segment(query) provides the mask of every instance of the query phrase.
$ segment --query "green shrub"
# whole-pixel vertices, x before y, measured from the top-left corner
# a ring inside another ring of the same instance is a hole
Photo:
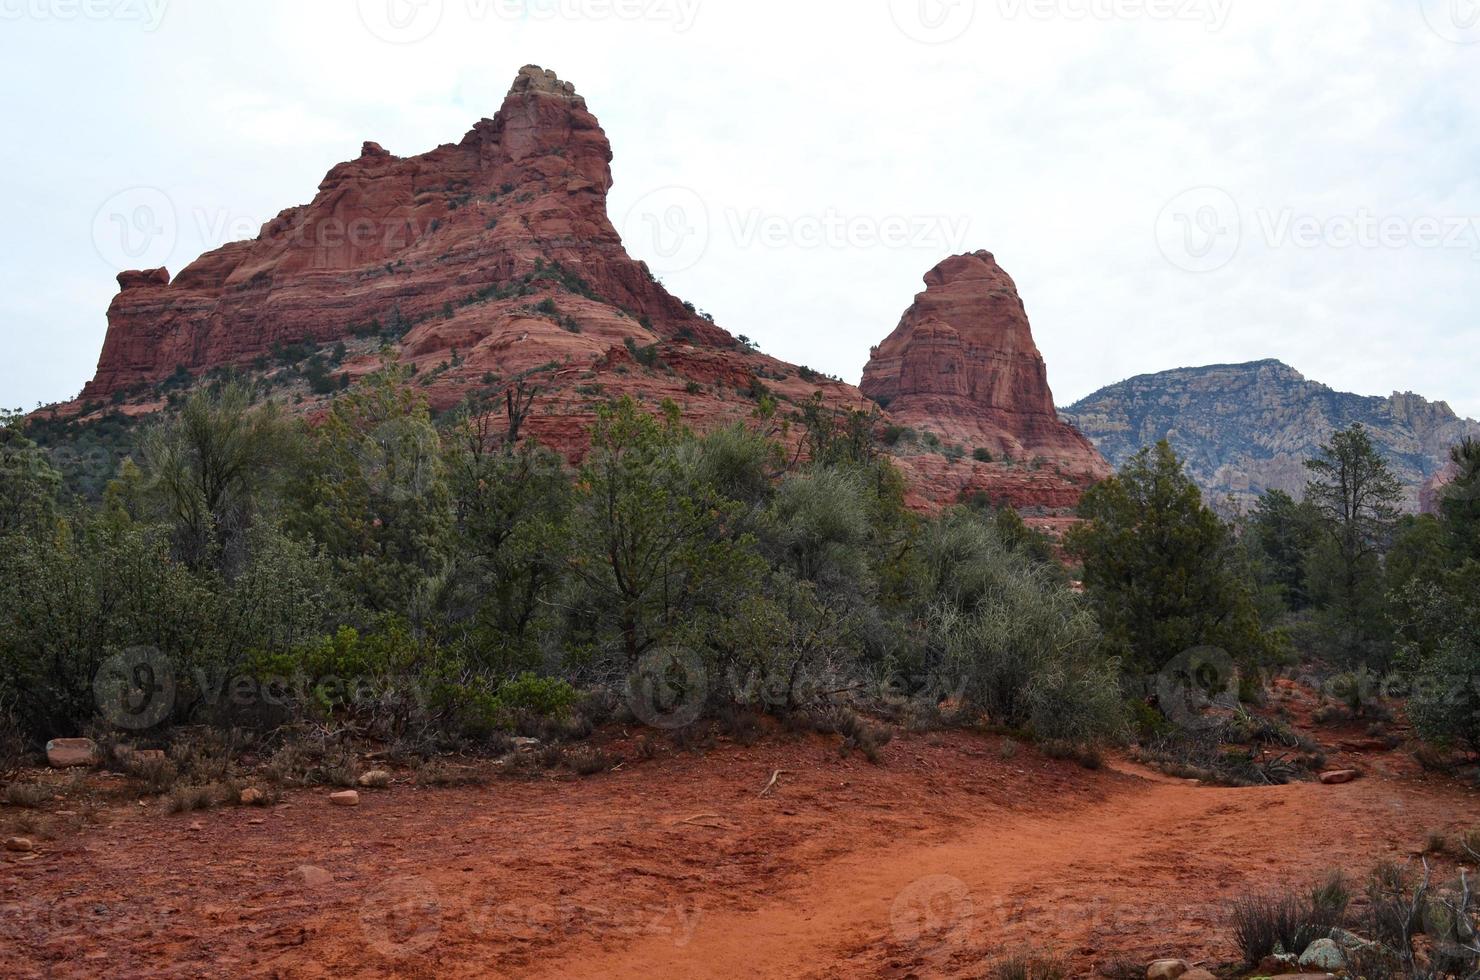
[[[512,711],[521,711],[552,718],[568,716],[573,706],[579,701],[580,694],[564,679],[543,677],[532,674],[525,674],[500,686],[496,695],[496,700],[502,708]]]
[[[1158,710],[1143,700],[1136,699],[1131,702],[1131,727],[1136,739],[1144,745],[1171,734],[1175,726]]]
[[[913,429],[901,425],[890,424],[884,428],[881,437],[885,445],[893,447],[903,443],[909,443],[915,440],[916,434]]]
[[[1040,740],[1087,744],[1122,736],[1125,720],[1116,661],[1103,654],[1100,633],[1092,615],[1067,588],[1023,557],[1008,551],[988,526],[969,513],[956,510],[926,529],[920,548],[934,597],[928,629],[931,646],[940,651],[945,672],[960,679],[965,700],[985,713],[993,723],[1010,728],[1030,728]]]
[[[644,346],[638,345],[633,338],[629,337],[623,342],[626,348],[636,362],[640,365],[647,368],[655,368],[659,362],[659,344]]]

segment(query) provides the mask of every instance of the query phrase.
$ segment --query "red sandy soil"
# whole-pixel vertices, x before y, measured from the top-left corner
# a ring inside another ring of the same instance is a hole
[[[1122,957],[1143,963],[1168,954],[1213,964],[1237,959],[1225,923],[1226,902],[1235,893],[1308,883],[1337,866],[1361,873],[1383,858],[1412,859],[1432,831],[1457,832],[1480,820],[1480,794],[1448,779],[1424,776],[1395,754],[1371,758],[1367,777],[1351,785],[1218,789],[1170,779],[1122,762],[1095,773],[1024,750],[1004,753],[1000,738],[957,732],[899,737],[884,750],[882,766],[839,756],[834,739],[775,736],[749,748],[723,743],[702,756],[669,752],[592,777],[504,778],[482,787],[427,789],[399,779],[388,791],[363,791],[359,809],[331,808],[325,791],[296,791],[283,806],[167,816],[158,801],[109,806],[94,824],[52,808],[41,816],[37,855],[0,854],[0,973],[7,977],[734,977],[982,977],[995,956],[1028,948],[1067,955],[1080,977]],[[15,832],[15,811],[0,810],[0,829]],[[760,795],[776,770],[785,770],[767,796]]]

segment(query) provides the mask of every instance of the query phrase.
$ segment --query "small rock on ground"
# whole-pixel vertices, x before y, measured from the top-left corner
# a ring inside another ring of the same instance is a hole
[[[1299,962],[1302,969],[1333,971],[1345,968],[1346,964],[1344,955],[1337,943],[1329,939],[1321,939],[1312,943],[1301,957]]]
[[[1298,957],[1290,954],[1272,954],[1263,959],[1257,968],[1260,976],[1279,976],[1298,972]]]
[[[17,853],[32,853],[35,849],[34,842],[26,838],[14,837],[6,840],[5,845],[5,850]]]
[[[360,799],[358,792],[350,790],[335,793],[330,796],[330,801],[333,805],[347,807],[355,807],[359,805]]]
[[[1320,782],[1326,785],[1337,785],[1346,784],[1354,781],[1360,777],[1360,773],[1355,770],[1343,770],[1324,773],[1320,776]]]
[[[1189,964],[1182,960],[1169,960],[1154,961],[1147,969],[1147,980],[1178,980],[1188,974],[1190,968]]]
[[[95,765],[98,760],[98,750],[95,742],[85,738],[65,738],[50,740],[46,746],[46,753],[49,765],[55,768],[69,768]]]

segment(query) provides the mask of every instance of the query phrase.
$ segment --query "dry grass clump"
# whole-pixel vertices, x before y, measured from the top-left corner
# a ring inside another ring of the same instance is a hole
[[[871,724],[851,709],[839,704],[812,711],[807,717],[811,730],[821,734],[836,734],[843,737],[839,753],[845,757],[856,750],[872,763],[879,764],[882,760],[882,749],[892,741],[893,733],[891,729]]]
[[[207,784],[177,785],[165,796],[166,811],[170,814],[187,813],[202,810],[208,810],[239,803],[241,790],[239,786],[228,781]]]
[[[618,762],[600,750],[588,748],[570,751],[565,754],[565,762],[573,771],[582,776],[590,776],[609,771]]]
[[[1072,761],[1087,770],[1098,771],[1104,767],[1104,758],[1099,748],[1092,745],[1061,741],[1051,741],[1041,744],[1041,750],[1046,757],[1059,761]]]
[[[1066,980],[1070,975],[1067,965],[1059,958],[1028,954],[1021,954],[1005,958],[992,965],[990,976],[997,980]]]
[[[50,789],[40,784],[24,783],[10,783],[0,794],[0,798],[6,805],[29,809],[35,808],[52,799],[53,794]]]
[[[479,769],[452,765],[440,760],[432,760],[423,765],[415,774],[416,783],[421,786],[445,788],[484,785],[488,782],[488,774]]]
[[[1279,948],[1289,951],[1304,951],[1313,941],[1329,936],[1331,930],[1341,924],[1351,898],[1349,887],[1341,874],[1333,873],[1326,881],[1307,894],[1288,892],[1240,897],[1233,902],[1232,913],[1235,937],[1247,964],[1256,965]]]

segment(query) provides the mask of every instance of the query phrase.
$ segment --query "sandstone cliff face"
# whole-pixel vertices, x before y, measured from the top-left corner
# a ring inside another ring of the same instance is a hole
[[[1267,490],[1279,488],[1300,498],[1308,477],[1304,464],[1334,432],[1360,421],[1368,430],[1406,488],[1408,509],[1419,510],[1426,487],[1440,480],[1451,447],[1468,435],[1480,434],[1480,423],[1458,418],[1448,406],[1407,392],[1383,398],[1341,393],[1309,380],[1278,360],[1185,369],[1134,378],[1095,393],[1064,411],[1117,466],[1143,447],[1166,438],[1187,463],[1188,471],[1210,500],[1218,503],[1230,496],[1246,506]]]
[[[518,345],[506,335],[540,331],[513,314],[529,304],[527,295],[494,302],[476,300],[535,271],[536,263],[565,270],[568,281],[583,280],[611,313],[625,312],[631,324],[602,323],[584,343],[563,342],[560,353],[592,360],[625,335],[652,341],[685,338],[697,344],[731,345],[729,336],[684,307],[626,254],[605,210],[612,154],[604,133],[573,86],[536,67],[523,69],[496,117],[478,122],[460,142],[403,160],[368,142],[359,158],[331,169],[311,204],[281,212],[254,241],[234,243],[199,258],[171,281],[166,270],[122,273],[96,377],[82,393],[88,399],[104,398],[123,387],[162,380],[181,366],[192,372],[248,361],[285,343],[333,341],[350,336],[359,325],[397,320],[418,325],[404,339],[409,352],[459,344],[462,353],[503,345],[499,360],[518,370]]]
[[[1048,383],[1045,363],[1033,339],[1030,324],[1014,283],[988,251],[949,257],[925,276],[926,291],[918,295],[893,334],[874,350],[859,387],[884,407],[897,422],[935,433],[945,441],[990,452],[993,457],[1032,462],[1059,471],[1079,484],[1108,475],[1109,467],[1086,438],[1058,417]]]
[[[604,132],[572,85],[535,66],[522,69],[497,115],[477,123],[461,140],[416,157],[398,158],[367,142],[358,159],[333,167],[311,203],[282,212],[252,241],[233,243],[203,256],[172,278],[164,269],[122,273],[97,373],[77,404],[119,400],[121,411],[136,413],[160,407],[156,386],[164,379],[226,368],[257,371],[285,346],[317,348],[348,341],[352,357],[337,369],[354,378],[378,367],[377,347],[390,336],[401,360],[415,367],[433,407],[445,410],[472,394],[529,372],[542,393],[526,431],[574,456],[584,447],[596,404],[626,393],[653,404],[672,397],[699,428],[745,418],[755,410],[754,394],[762,384],[784,401],[802,402],[820,390],[835,408],[857,408],[867,403],[854,387],[814,377],[803,379],[795,367],[740,347],[731,336],[666,291],[641,263],[628,256],[606,210],[612,151]],[[325,399],[299,392],[301,410],[312,413]],[[653,354],[639,364],[632,347]]]
[[[346,384],[378,367],[385,342],[413,369],[433,408],[443,410],[523,378],[540,392],[523,431],[577,460],[586,447],[596,409],[614,396],[631,395],[655,409],[666,398],[678,403],[688,423],[701,430],[753,417],[760,394],[774,395],[784,418],[818,393],[836,411],[874,407],[858,389],[755,352],[669,293],[625,249],[606,212],[613,153],[604,132],[572,85],[537,67],[523,68],[498,113],[474,125],[461,141],[403,159],[367,142],[358,158],[332,168],[310,203],[281,212],[251,241],[233,243],[200,257],[172,279],[165,269],[122,273],[96,375],[67,413],[83,413],[107,402],[128,415],[162,408],[164,391],[210,372],[231,369],[265,379],[306,415],[324,411],[341,377]],[[1074,505],[1085,482],[1105,469],[1093,448],[1056,419],[1042,364],[1010,280],[985,253],[944,262],[868,377],[894,398],[897,420],[994,453],[992,464],[901,446],[899,456],[916,507],[934,508],[974,491],[1040,516]],[[300,373],[307,350],[320,365],[332,346],[335,385],[309,385]],[[944,365],[953,384],[936,378]]]

